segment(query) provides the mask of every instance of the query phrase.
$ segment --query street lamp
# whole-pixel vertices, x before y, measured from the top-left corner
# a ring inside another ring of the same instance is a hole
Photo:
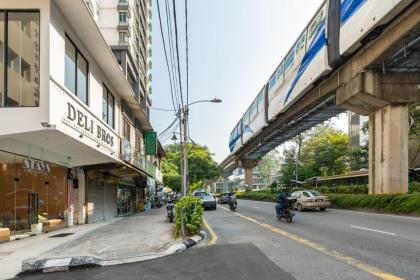
[[[193,105],[193,104],[206,102],[211,103],[220,103],[223,101],[220,99],[215,97],[215,98],[208,100],[200,100],[187,104],[182,108],[177,111],[177,116],[180,121],[180,141],[181,159],[182,181],[182,192],[184,197],[187,193],[188,185],[188,145],[183,145],[188,142],[188,139],[190,139],[194,145],[194,141],[188,136],[188,122],[189,106]],[[177,139],[175,133],[174,134],[171,139]],[[184,146],[186,147],[186,151],[184,151]]]

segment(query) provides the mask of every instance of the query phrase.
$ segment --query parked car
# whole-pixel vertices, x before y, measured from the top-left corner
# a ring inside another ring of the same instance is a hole
[[[199,197],[203,196],[208,195],[208,193],[204,191],[194,191],[193,194],[193,196]]]
[[[227,193],[222,193],[219,198],[219,203],[222,204],[227,204],[229,202],[230,198],[231,195],[235,195],[231,192],[225,192]]]
[[[292,198],[296,198],[297,202],[295,204],[295,208],[300,212],[305,210],[306,209],[319,209],[322,211],[331,206],[331,201],[330,203],[329,198],[316,191],[312,190],[306,190],[302,191],[297,191],[292,193],[291,196]]]
[[[215,197],[211,195],[206,193],[205,195],[196,196],[201,198],[203,208],[206,210],[207,209],[211,209],[216,210],[217,206]]]

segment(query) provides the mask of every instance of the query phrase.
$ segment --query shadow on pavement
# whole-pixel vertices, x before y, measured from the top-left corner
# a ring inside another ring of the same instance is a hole
[[[248,244],[239,244],[217,245],[197,248],[178,254],[149,261],[136,263],[78,270],[62,273],[40,274],[21,277],[18,279],[131,279],[183,279],[187,280],[214,279],[244,280],[249,279],[270,279],[289,280],[294,279],[290,274],[280,268],[272,262],[254,245]]]

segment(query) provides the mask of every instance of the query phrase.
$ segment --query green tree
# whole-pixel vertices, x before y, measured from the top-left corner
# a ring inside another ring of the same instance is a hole
[[[280,167],[280,164],[279,153],[277,150],[273,150],[262,158],[258,164],[257,169],[259,173],[262,178],[264,184],[267,185],[269,184],[271,180],[270,180],[272,176],[276,174]]]
[[[283,155],[284,159],[281,171],[282,175],[281,180],[282,183],[290,185],[292,180],[296,180],[296,163],[298,160],[298,180],[301,181],[317,176],[322,176],[342,174],[346,172],[348,168],[348,159],[349,155],[348,142],[348,136],[344,133],[328,124],[317,127],[305,134],[299,136],[293,139],[294,145],[290,148],[285,150]]]
[[[189,180],[190,190],[202,187],[205,181],[220,177],[221,170],[217,163],[213,160],[213,156],[206,146],[188,144],[188,160]],[[179,144],[172,144],[165,147],[166,153],[166,157],[162,160],[163,178],[164,184],[177,192],[181,191],[181,167],[180,148]]]

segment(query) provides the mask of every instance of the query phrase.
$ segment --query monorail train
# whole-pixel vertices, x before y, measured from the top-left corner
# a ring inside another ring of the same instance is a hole
[[[262,131],[279,113],[283,113],[313,87],[321,78],[326,76],[343,63],[347,57],[353,53],[366,42],[378,37],[384,26],[394,18],[414,0],[325,0],[307,26],[274,72],[230,134],[229,146],[231,153],[235,152],[248,141]]]

